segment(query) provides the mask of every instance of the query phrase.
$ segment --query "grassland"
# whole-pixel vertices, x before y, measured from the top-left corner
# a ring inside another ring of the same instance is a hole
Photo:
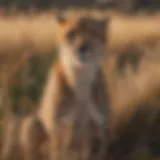
[[[155,109],[159,111],[160,105],[159,101],[160,81],[160,14],[149,15],[145,14],[129,15],[113,12],[92,10],[88,13],[93,16],[106,17],[110,17],[110,23],[109,28],[107,28],[108,43],[106,47],[106,58],[103,65],[106,78],[106,84],[110,94],[112,122],[112,129],[113,137],[119,135],[123,129],[123,134],[126,135],[126,141],[130,141],[127,139],[128,134],[132,137],[137,134],[137,130],[143,133],[147,130],[142,127],[133,128],[130,124],[126,130],[122,127],[129,121],[137,110],[149,110],[150,114],[154,113]],[[0,15],[0,71],[1,101],[1,114],[2,124],[8,110],[6,108],[10,106],[15,110],[17,114],[21,113],[30,112],[37,104],[40,97],[49,65],[55,60],[56,54],[58,27],[56,19],[56,15],[60,12],[66,15],[73,14],[80,14],[88,11],[84,10],[80,11],[70,10],[64,13],[61,11],[53,11],[37,14],[32,12],[27,14],[17,13],[11,13],[8,15]],[[136,120],[136,123],[149,124],[152,116],[147,116],[148,114],[142,114]],[[136,156],[138,151],[133,149]],[[158,127],[156,127],[155,131],[157,134]],[[141,157],[143,160],[142,152],[140,152]],[[124,147],[116,145],[118,148]],[[139,138],[137,143],[140,141]]]

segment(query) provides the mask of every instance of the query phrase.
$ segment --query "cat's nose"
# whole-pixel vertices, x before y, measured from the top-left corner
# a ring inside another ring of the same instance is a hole
[[[82,61],[86,61],[88,58],[88,45],[86,44],[81,45],[78,49],[78,52],[80,60]]]

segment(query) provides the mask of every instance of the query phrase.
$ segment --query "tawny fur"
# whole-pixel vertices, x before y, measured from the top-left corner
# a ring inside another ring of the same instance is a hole
[[[94,141],[94,136],[99,139],[99,134],[106,134],[105,130],[107,119],[107,97],[105,89],[104,78],[103,74],[101,70],[101,61],[105,52],[106,43],[105,39],[106,31],[106,26],[95,20],[88,18],[82,18],[66,31],[65,35],[73,32],[73,37],[70,38],[75,38],[75,42],[73,46],[69,45],[71,42],[68,43],[69,40],[65,37],[60,44],[60,51],[59,55],[60,63],[55,64],[53,68],[49,74],[48,82],[44,91],[44,95],[42,99],[40,108],[39,112],[39,116],[46,129],[48,133],[51,138],[51,159],[59,160],[64,159],[88,159],[92,151],[91,142]],[[93,46],[90,48],[89,59],[86,65],[85,65],[79,60],[78,49],[82,44],[88,45],[89,43]],[[84,23],[81,27],[80,23],[84,21]],[[78,27],[77,23],[80,25]]]

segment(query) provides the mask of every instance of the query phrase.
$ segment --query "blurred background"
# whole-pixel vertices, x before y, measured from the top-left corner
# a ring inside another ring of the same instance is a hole
[[[26,10],[31,7],[42,10],[54,7],[62,8],[75,7],[80,7],[95,8],[106,9],[108,8],[113,9],[117,9],[125,11],[136,11],[140,9],[146,10],[146,9],[151,11],[156,10],[160,8],[160,1],[158,0],[0,0],[0,5],[3,9],[3,7],[8,8],[11,6],[15,6],[20,9],[25,10]]]
[[[160,0],[0,0],[0,148],[0,152],[8,137],[9,132],[6,124],[11,123],[16,124],[17,117],[24,118],[32,113],[38,108],[42,93],[47,77],[48,71],[53,64],[53,60],[57,59],[57,40],[54,33],[58,32],[56,17],[56,10],[65,13],[70,10],[74,10],[73,14],[79,14],[82,12],[76,9],[86,9],[86,11],[94,11],[105,17],[110,16],[112,20],[110,24],[107,51],[107,57],[105,65],[107,86],[110,93],[111,108],[113,112],[112,120],[115,120],[115,124],[118,126],[116,131],[120,137],[113,146],[111,151],[116,157],[126,155],[135,149],[131,147],[136,143],[137,145],[134,153],[137,157],[128,159],[141,160],[150,160],[152,159],[143,158],[154,151],[160,157],[160,92],[160,4]],[[118,130],[121,126],[121,121],[129,122],[135,109],[137,111],[134,122],[122,128],[122,132]],[[149,146],[149,151],[144,149],[139,151],[139,145],[143,142]],[[105,11],[112,10],[113,16]],[[11,139],[15,139],[17,135],[13,134]],[[137,110],[140,108],[145,110],[144,112]],[[155,117],[157,121],[150,122]],[[123,11],[125,14],[118,14]],[[10,115],[12,112],[13,120]],[[41,14],[35,14],[36,11]],[[149,106],[149,110],[145,109]],[[143,128],[146,124],[147,128]],[[156,112],[158,115],[154,116]],[[4,139],[3,145],[1,143]]]

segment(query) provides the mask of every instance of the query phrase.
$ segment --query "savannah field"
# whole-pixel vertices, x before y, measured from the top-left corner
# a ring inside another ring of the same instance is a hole
[[[109,94],[110,106],[110,137],[111,144],[108,151],[111,159],[120,160],[156,160],[160,159],[160,97],[160,13],[149,14],[145,13],[130,14],[119,13],[114,11],[84,10],[77,10],[71,9],[66,11],[52,10],[47,12],[35,13],[32,10],[25,14],[17,12],[11,11],[7,13],[0,12],[0,116],[1,120],[0,127],[0,140],[4,140],[5,130],[9,113],[12,112],[17,116],[22,118],[32,113],[37,108],[46,78],[48,70],[57,57],[57,37],[59,30],[56,17],[59,13],[69,16],[88,12],[88,16],[103,17],[110,17],[109,27],[107,29],[108,42],[106,46],[106,57],[102,66],[106,79],[106,88]],[[1,149],[4,147],[1,144]]]

